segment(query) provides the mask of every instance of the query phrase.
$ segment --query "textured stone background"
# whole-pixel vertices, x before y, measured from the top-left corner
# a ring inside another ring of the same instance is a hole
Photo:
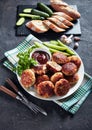
[[[41,114],[35,115],[27,109],[26,108],[26,107],[10,97],[0,92],[0,130],[50,130],[91,130],[92,128],[92,124],[91,126],[92,120],[92,98],[90,94],[89,96],[78,112],[75,116],[72,116],[68,113],[63,110],[53,102],[49,102],[35,99],[22,90],[27,96],[28,98],[37,104],[41,106],[47,111],[48,115],[49,116],[45,117]],[[16,37],[14,28],[15,24],[16,16],[16,9],[17,5],[22,5],[22,4],[26,5],[35,4],[38,2],[43,2],[43,0],[0,0],[0,47],[2,47],[7,50],[9,50],[17,46],[21,40],[22,41],[25,37]],[[70,4],[76,4],[81,15],[80,21],[82,33],[79,48],[77,49],[77,53],[79,54],[82,59],[84,64],[85,70],[88,73],[92,76],[92,0],[64,0]],[[18,83],[15,75],[3,66],[3,60],[0,64],[0,84],[5,84],[6,86],[5,79],[8,77],[12,78],[19,87],[21,90],[21,88]],[[58,36],[54,37],[49,35],[49,36],[39,38],[44,41],[58,38]],[[49,0],[44,0],[44,3],[49,4]]]

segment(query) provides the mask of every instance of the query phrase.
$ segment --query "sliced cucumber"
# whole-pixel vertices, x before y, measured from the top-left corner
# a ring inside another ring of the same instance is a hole
[[[32,8],[26,8],[22,11],[25,13],[31,13]]]
[[[22,17],[16,22],[16,26],[20,26],[25,22],[25,18],[23,17]]]
[[[44,18],[39,16],[40,15],[35,15],[23,13],[19,13],[19,16],[22,17],[27,17],[32,19],[33,20],[39,20]]]
[[[47,13],[51,16],[53,13],[53,12],[48,6],[43,3],[37,3],[37,7],[41,9],[43,11]]]
[[[38,10],[36,9],[32,9],[31,14],[36,15],[40,15],[41,17],[48,18],[49,16],[50,15],[46,13]]]

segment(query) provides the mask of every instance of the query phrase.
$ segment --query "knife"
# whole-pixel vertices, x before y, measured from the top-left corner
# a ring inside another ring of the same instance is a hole
[[[1,85],[0,88],[0,90],[14,98],[18,100],[25,105],[31,110],[35,113],[39,112],[38,111],[45,115],[46,117],[47,114],[43,109],[34,104],[30,102],[30,105],[29,102],[25,102],[25,100],[24,100],[18,95],[7,88]],[[36,108],[36,109],[35,110],[35,108]]]
[[[36,108],[36,110],[40,112],[46,116],[47,114],[42,108],[31,102],[22,94],[23,93],[19,91],[17,87],[12,81],[12,80],[8,78],[7,80],[6,78],[6,81],[15,91],[23,100],[19,99],[22,103],[28,106],[29,108],[32,107]]]
[[[15,97],[19,100],[21,101],[19,102],[21,102],[25,105],[30,109],[36,113],[38,112],[36,111],[38,111],[44,115],[47,116],[47,114],[42,108],[31,102],[27,100],[28,101],[22,100],[19,96]],[[35,110],[32,108],[37,108]]]

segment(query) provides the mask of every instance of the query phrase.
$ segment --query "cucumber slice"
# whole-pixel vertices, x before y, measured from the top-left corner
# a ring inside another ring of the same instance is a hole
[[[26,8],[22,11],[25,13],[31,13],[32,8]]]
[[[16,26],[20,26],[25,22],[25,18],[23,17],[22,17],[16,22]]]
[[[23,13],[19,13],[19,16],[22,17],[27,17],[32,19],[33,20],[37,20],[44,19],[38,15],[35,15]]]

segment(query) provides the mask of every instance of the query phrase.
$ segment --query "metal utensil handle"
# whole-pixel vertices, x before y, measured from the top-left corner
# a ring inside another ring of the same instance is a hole
[[[11,96],[11,97],[16,98],[17,96],[17,94],[16,94],[10,90],[3,86],[0,86],[0,90]]]

